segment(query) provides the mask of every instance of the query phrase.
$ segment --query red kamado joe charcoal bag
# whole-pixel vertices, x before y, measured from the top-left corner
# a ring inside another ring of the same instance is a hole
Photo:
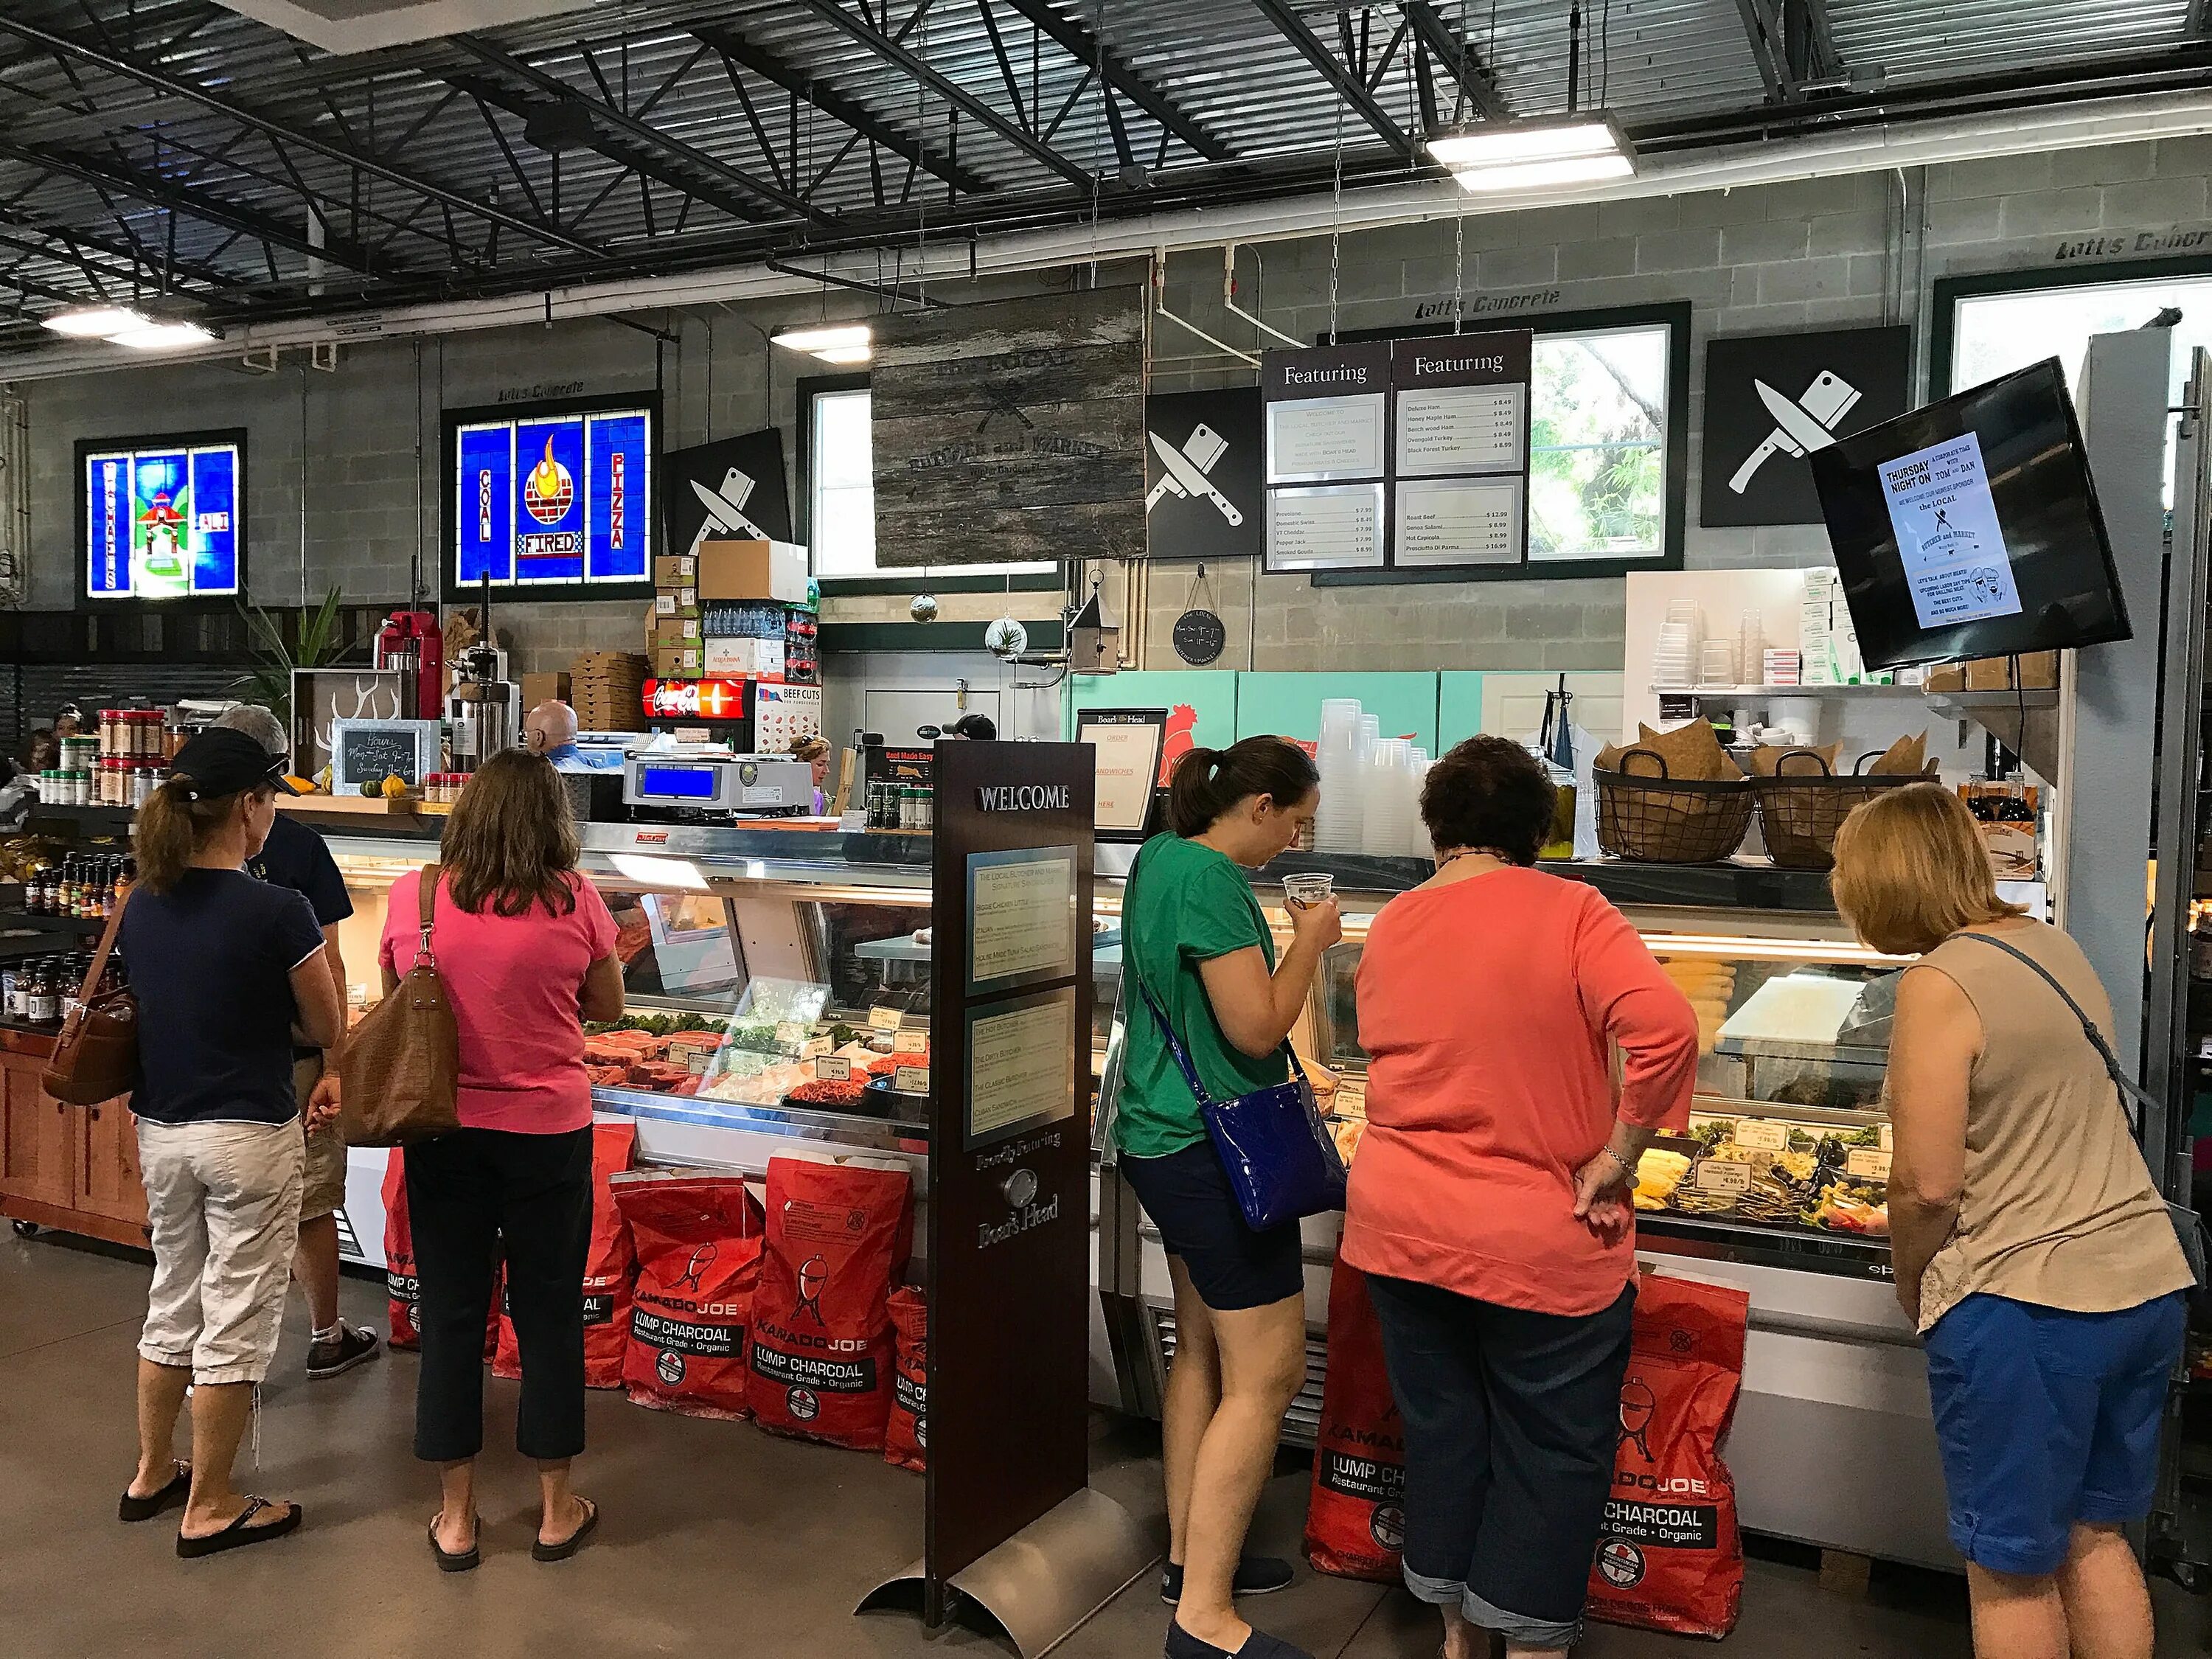
[[[1650,1273],[1641,1281],[1634,1314],[1632,1357],[1621,1393],[1621,1433],[1601,1541],[1589,1580],[1589,1614],[1608,1622],[1680,1634],[1720,1638],[1733,1629],[1740,1610],[1744,1565],[1732,1480],[1719,1452],[1740,1390],[1750,1297],[1746,1291]]]
[[[636,1136],[635,1122],[593,1124],[592,1215],[591,1240],[580,1293],[584,1303],[586,1386],[610,1389],[623,1387],[623,1371],[630,1314],[631,1285],[635,1263],[629,1231],[612,1200],[611,1177],[630,1169]],[[503,1285],[495,1304],[501,1309],[493,1372],[509,1379],[521,1376],[519,1347]]]
[[[392,1348],[412,1350],[421,1346],[416,1319],[419,1301],[419,1288],[406,1196],[403,1148],[394,1147],[390,1152],[380,1192],[386,1215],[385,1248],[388,1301],[388,1341]]]
[[[907,1285],[893,1291],[888,1302],[895,1334],[895,1369],[893,1396],[886,1431],[884,1450],[886,1462],[920,1473],[927,1469],[927,1311],[923,1291]]]
[[[768,1163],[766,1246],[748,1346],[747,1398],[757,1420],[772,1431],[861,1449],[882,1449],[891,1400],[893,1346],[887,1299],[911,1248],[911,1180],[904,1170],[777,1156]]]
[[[1328,1308],[1327,1371],[1305,1532],[1309,1561],[1319,1571],[1346,1577],[1398,1583],[1404,1535],[1404,1452],[1401,1425],[1388,1376],[1380,1330],[1362,1273],[1340,1259],[1332,1273]]]
[[[695,1416],[725,1419],[746,1417],[745,1338],[759,1278],[764,1217],[739,1176],[665,1176],[641,1174],[617,1176],[613,1183],[616,1202],[631,1231],[639,1267],[623,1373],[629,1397],[635,1404]]]

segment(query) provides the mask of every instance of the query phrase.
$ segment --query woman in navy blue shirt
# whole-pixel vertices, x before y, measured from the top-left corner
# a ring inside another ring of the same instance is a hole
[[[303,896],[252,878],[243,867],[264,843],[283,782],[280,764],[244,732],[214,729],[190,738],[173,761],[169,776],[141,808],[132,832],[139,873],[117,930],[137,1003],[143,1079],[132,1097],[155,1265],[138,1370],[139,1466],[119,1504],[123,1521],[144,1521],[182,1503],[177,1553],[191,1559],[272,1539],[299,1526],[300,1506],[235,1493],[230,1474],[254,1395],[273,1358],[295,1249],[302,1181],[302,1143],[293,1081],[293,1031],[317,1047],[334,1044],[343,1030],[343,1003],[324,959],[324,936]],[[192,1387],[192,1461],[180,1464],[172,1452],[187,1386]]]

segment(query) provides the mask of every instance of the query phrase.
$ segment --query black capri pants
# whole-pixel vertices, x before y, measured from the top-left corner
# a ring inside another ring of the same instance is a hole
[[[589,1128],[545,1136],[469,1127],[406,1148],[404,1168],[418,1274],[421,1348],[415,1449],[419,1460],[442,1463],[473,1458],[483,1441],[484,1339],[494,1283],[503,1250],[509,1308],[517,1338],[522,1375],[515,1444],[523,1456],[541,1462],[572,1458],[585,1447],[584,1315],[581,1293],[591,1231],[592,1133]]]
[[[1382,1335],[1391,1385],[1402,1419],[1406,1459],[1404,1579],[1419,1600],[1459,1606],[1469,1622],[1532,1647],[1568,1647],[1578,1639],[1591,1562],[1600,1535],[1620,1433],[1620,1395],[1630,1357],[1634,1282],[1607,1308],[1594,1315],[1566,1317],[1500,1306],[1431,1285],[1372,1273],[1366,1277]]]

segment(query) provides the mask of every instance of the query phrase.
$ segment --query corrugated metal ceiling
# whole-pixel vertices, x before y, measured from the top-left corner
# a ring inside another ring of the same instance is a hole
[[[1581,104],[1608,107],[1648,146],[1755,137],[1826,119],[1883,118],[1957,94],[2002,102],[2008,76],[2206,76],[2207,46],[2191,36],[2191,0],[1406,0],[1347,6],[1286,0],[616,0],[483,34],[333,58],[207,0],[8,0],[0,20],[0,322],[27,323],[70,301],[167,288],[224,319],[650,271],[823,246],[1110,214],[1132,204],[1238,198],[1326,181],[1340,158],[1349,185],[1406,173],[1432,118],[1563,110],[1576,64]],[[1464,92],[1438,46],[1474,60]],[[1429,3],[1428,30],[1408,26],[1410,9]],[[1764,54],[1747,16],[1770,21]]]

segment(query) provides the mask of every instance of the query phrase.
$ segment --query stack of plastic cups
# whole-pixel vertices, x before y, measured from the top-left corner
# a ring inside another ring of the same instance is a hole
[[[1361,720],[1360,705],[1357,699],[1329,699],[1322,702],[1316,763],[1320,775],[1320,799],[1313,830],[1315,851],[1327,853],[1358,852],[1360,844],[1361,823],[1358,738]]]
[[[1416,746],[1412,750],[1410,769],[1410,806],[1407,817],[1407,836],[1402,852],[1407,857],[1426,858],[1432,855],[1432,848],[1419,810],[1420,797],[1427,772],[1432,763],[1424,749]]]
[[[1368,782],[1363,805],[1361,851],[1370,855],[1395,856],[1401,851],[1407,839],[1406,821],[1413,804],[1411,744],[1405,739],[1377,738],[1365,772]]]

